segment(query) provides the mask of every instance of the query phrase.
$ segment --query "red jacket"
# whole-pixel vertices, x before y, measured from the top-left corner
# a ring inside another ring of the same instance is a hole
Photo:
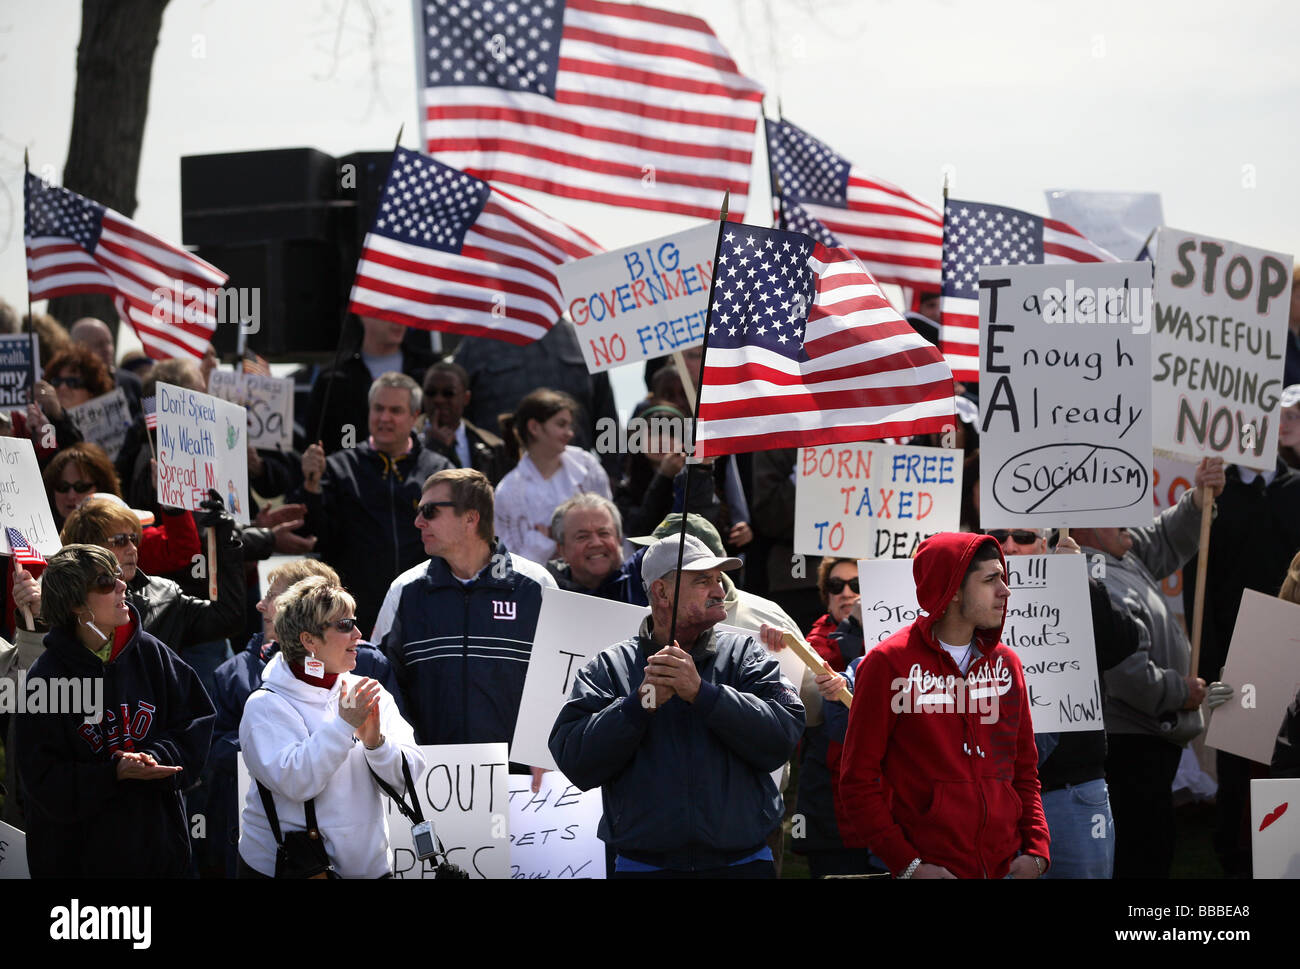
[[[919,605],[928,613],[868,652],[859,667],[840,769],[839,821],[842,838],[849,847],[868,846],[896,876],[915,859],[945,867],[959,878],[1004,877],[1018,851],[1049,859],[1049,833],[1041,803],[1033,728],[1021,664],[1015,652],[999,642],[1002,627],[976,630],[978,655],[965,677],[931,632],[958,590],[977,547],[993,538],[963,533],[940,533],[922,544],[913,562]]]
[[[833,641],[829,636],[836,631],[839,625],[827,613],[817,620],[809,632],[807,638],[808,643],[814,648],[821,658],[828,662],[836,673],[843,673],[846,668],[847,664],[837,642]]]

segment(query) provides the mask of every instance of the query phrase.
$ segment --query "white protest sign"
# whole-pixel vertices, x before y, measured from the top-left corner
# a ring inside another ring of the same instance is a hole
[[[67,409],[68,416],[81,433],[84,440],[97,444],[104,449],[111,461],[116,461],[128,430],[133,420],[124,391],[119,387],[109,393],[92,399],[83,404]]]
[[[1300,778],[1278,778],[1274,779],[1251,779],[1250,784],[1250,807],[1251,817],[1253,877],[1257,879],[1300,879]]]
[[[1221,680],[1235,688],[1234,696],[1212,712],[1205,742],[1208,746],[1265,764],[1270,763],[1276,738],[1286,710],[1300,687],[1300,605],[1248,589],[1243,594]]]
[[[27,543],[47,558],[59,550],[62,546],[52,515],[32,442],[26,438],[0,437],[0,541],[0,554],[12,555],[12,549],[4,529],[11,527],[19,529]]]
[[[159,504],[195,511],[206,498],[208,489],[217,489],[225,502],[227,511],[243,524],[250,524],[247,465],[247,421],[244,408],[212,396],[161,382],[157,386],[157,495]]]
[[[1262,471],[1274,469],[1278,443],[1278,404],[1284,373],[1293,257],[1174,229],[1159,231],[1154,294],[1153,375],[1154,445],[1157,450],[1190,461],[1219,455],[1227,462]]]
[[[1138,526],[1151,522],[1151,416],[1149,374],[1150,337],[1140,315],[1150,307],[1151,262],[1055,265],[987,266],[980,269],[980,319],[981,445],[980,520],[983,527]]]
[[[0,879],[26,879],[30,878],[26,854],[25,840],[26,836],[24,832],[6,823],[0,821]]]
[[[573,320],[588,370],[594,373],[618,366],[664,356],[702,343],[707,317],[707,306],[719,228],[717,223],[711,223],[626,248],[603,253],[554,267],[569,317]]]
[[[274,450],[289,450],[292,446],[294,384],[291,377],[279,378],[219,369],[212,372],[209,379],[209,390],[212,395],[244,407],[247,412],[249,444],[255,448]]]
[[[35,379],[41,379],[38,337],[34,334],[0,334],[0,409],[6,408],[24,410],[30,401],[30,394],[33,360],[35,361]]]
[[[1013,556],[1006,560],[1011,594],[1001,642],[1015,650],[1023,666],[1035,732],[1071,732],[1103,729],[1103,711],[1098,679],[1085,556],[1076,554]],[[870,649],[920,616],[910,560],[861,560],[859,566],[865,646]]]
[[[794,550],[800,554],[884,558],[909,558],[924,539],[938,532],[958,530],[960,516],[963,456],[961,450],[865,443],[801,448],[797,465]]]
[[[510,775],[509,782],[510,879],[598,879],[606,877],[605,844],[597,837],[597,829],[603,813],[600,788],[582,792],[572,785],[558,772],[552,771],[543,775],[538,793],[532,794],[530,776]]]
[[[1105,192],[1074,190],[1048,190],[1046,194],[1050,217],[1067,223],[1092,242],[1124,260],[1137,260],[1147,237],[1164,222],[1160,193],[1142,192]]]

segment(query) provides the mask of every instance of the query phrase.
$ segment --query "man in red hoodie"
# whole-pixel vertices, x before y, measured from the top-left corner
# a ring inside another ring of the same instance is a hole
[[[867,653],[859,668],[842,759],[837,815],[846,845],[869,848],[897,878],[1037,878],[1049,864],[1049,833],[1041,803],[1033,729],[1021,664],[1015,652],[1000,642],[1009,593],[1004,560],[995,538],[962,533],[940,533],[922,543],[913,562],[918,602],[926,614]]]

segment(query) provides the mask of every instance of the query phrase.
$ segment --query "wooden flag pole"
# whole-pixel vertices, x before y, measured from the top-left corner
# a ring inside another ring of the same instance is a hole
[[[1194,677],[1198,675],[1199,660],[1203,629],[1203,615],[1211,526],[1213,514],[1214,497],[1210,486],[1204,486],[1201,490],[1201,520],[1192,626],[1192,647],[1189,674]]]
[[[29,372],[30,380],[29,404],[36,403],[36,378],[38,348],[30,345],[34,331],[34,315],[32,307],[31,290],[31,278],[27,275],[26,280],[28,314],[26,331],[32,356]],[[24,203],[26,200],[26,176],[30,174],[28,149],[24,147]],[[30,616],[24,611],[29,630],[34,628],[31,624]],[[28,428],[30,434],[34,429]]]
[[[788,648],[810,669],[818,674],[834,672],[816,651],[807,643],[788,632],[784,632],[782,637],[784,645]],[[850,707],[853,699],[853,695],[846,685],[835,698],[844,705]]]
[[[693,413],[697,411],[697,396],[693,377],[690,373],[681,351],[674,351],[672,355],[673,362],[679,374],[687,401]]]

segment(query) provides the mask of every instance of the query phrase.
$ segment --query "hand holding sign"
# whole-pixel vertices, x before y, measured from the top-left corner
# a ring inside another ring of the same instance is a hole
[[[1193,500],[1198,510],[1203,510],[1205,493],[1207,489],[1211,492],[1211,499],[1217,498],[1222,492],[1226,483],[1226,478],[1223,459],[1218,457],[1203,458],[1198,465],[1195,474],[1195,486],[1193,494]]]

